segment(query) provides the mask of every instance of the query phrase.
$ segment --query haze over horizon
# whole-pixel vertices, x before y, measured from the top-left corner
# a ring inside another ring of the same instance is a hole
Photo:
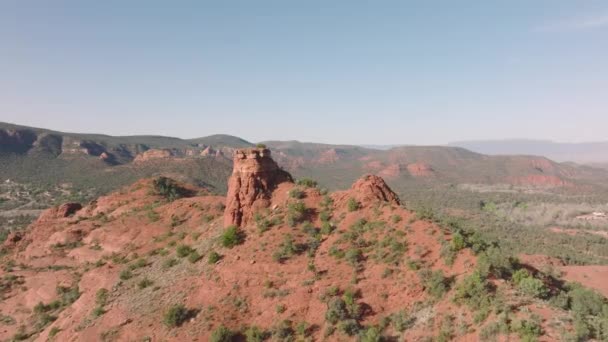
[[[121,135],[150,134],[190,138],[220,133],[230,134],[252,141],[275,139],[351,144],[393,144],[442,145],[453,141],[522,138],[568,142],[606,141],[608,72],[608,46],[604,42],[608,28],[608,5],[602,2],[516,1],[500,4],[477,1],[464,3],[413,3],[385,2],[382,6],[344,1],[292,3],[270,1],[223,4],[207,2],[183,2],[181,6],[164,7],[162,2],[108,2],[90,4],[68,1],[50,3],[6,2],[0,4],[0,74],[0,121],[64,131]]]

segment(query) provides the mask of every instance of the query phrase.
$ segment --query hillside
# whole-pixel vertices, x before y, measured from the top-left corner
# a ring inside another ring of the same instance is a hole
[[[419,211],[430,211],[443,220],[458,220],[461,225],[472,227],[492,239],[496,239],[519,253],[533,254],[539,252],[558,258],[569,264],[608,264],[608,251],[605,247],[606,238],[596,234],[606,232],[606,222],[584,220],[585,215],[595,212],[608,212],[608,170],[569,163],[557,163],[540,156],[490,156],[455,147],[431,146],[404,146],[382,151],[354,146],[294,142],[267,141],[276,162],[296,178],[313,178],[323,188],[334,190],[346,189],[364,174],[373,174],[383,177],[408,206]],[[227,190],[226,184],[232,168],[232,155],[236,148],[252,145],[236,137],[220,135],[191,140],[157,137],[113,137],[53,132],[46,130],[5,125],[0,162],[0,240],[13,230],[22,229],[48,207],[71,201],[84,203],[146,177],[166,176],[205,188],[213,193],[223,195]],[[580,234],[557,234],[555,227],[565,230],[578,230]]]
[[[204,189],[163,178],[143,180],[85,206],[73,203],[47,210],[27,231],[12,233],[2,247],[2,327],[0,339],[30,340],[173,341],[296,341],[487,340],[497,338],[535,340],[604,336],[605,319],[600,311],[607,299],[583,287],[566,285],[553,275],[515,261],[496,244],[478,239],[473,233],[439,225],[402,206],[399,198],[378,176],[363,176],[347,190],[326,194],[311,179],[296,182],[271,159],[269,150],[249,149],[236,152],[227,198],[211,195]]]
[[[449,143],[450,146],[462,147],[479,153],[491,155],[537,155],[544,156],[553,160],[561,162],[573,162],[589,164],[608,162],[608,142],[568,143],[561,143],[549,141],[535,140],[480,140],[478,141],[464,141]]]

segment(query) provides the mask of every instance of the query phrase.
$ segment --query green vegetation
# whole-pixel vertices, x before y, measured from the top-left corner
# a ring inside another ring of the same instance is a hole
[[[350,198],[347,203],[347,208],[349,212],[353,212],[358,210],[360,208],[360,204],[354,198]]]
[[[282,263],[286,261],[295,255],[299,254],[305,250],[305,246],[295,243],[292,234],[288,234],[284,236],[284,240],[279,247],[279,248],[273,255],[273,260],[277,262]]]
[[[531,296],[543,299],[549,295],[549,290],[541,280],[535,278],[525,269],[520,269],[513,273],[512,279],[516,286],[524,293]]]
[[[228,248],[232,248],[243,243],[245,240],[245,236],[244,232],[235,226],[230,226],[226,228],[221,236],[221,243],[224,247]]]
[[[193,314],[192,310],[188,310],[183,304],[177,304],[170,307],[165,313],[163,318],[163,322],[166,326],[171,327],[176,327],[180,326],[188,320]]]
[[[289,191],[289,196],[294,199],[303,199],[305,196],[305,192],[300,189],[296,187],[295,187]]]
[[[216,252],[215,251],[211,251],[208,255],[208,260],[207,258],[208,264],[216,264],[220,259],[221,261],[222,256]]]
[[[288,207],[287,218],[287,222],[289,226],[294,227],[298,224],[304,221],[306,217],[307,210],[304,203],[299,201],[293,203],[289,203]]]
[[[196,251],[188,245],[179,245],[176,249],[176,253],[178,257],[183,258],[187,257]]]
[[[314,188],[318,185],[316,181],[312,179],[308,178],[300,178],[302,179],[298,179],[296,183],[298,186],[302,186],[308,188]]]
[[[153,185],[155,193],[163,197],[169,201],[173,201],[186,196],[190,193],[188,190],[180,186],[173,180],[169,178],[165,177],[159,177],[153,180]]]
[[[226,327],[222,325],[221,325],[212,332],[210,341],[213,342],[233,342],[233,339],[236,335],[237,334]]]
[[[438,299],[442,299],[449,289],[451,283],[450,279],[446,278],[441,270],[433,271],[426,269],[424,269],[418,272],[418,274],[425,287],[425,289],[433,298]]]

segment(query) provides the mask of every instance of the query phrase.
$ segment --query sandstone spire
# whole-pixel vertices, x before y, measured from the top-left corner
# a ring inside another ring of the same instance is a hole
[[[265,148],[253,148],[249,149],[240,149],[235,151],[233,161],[234,161],[233,172],[229,180],[226,202],[226,208],[224,214],[224,226],[234,225],[243,226],[252,222],[254,213],[259,209],[264,208],[269,206],[272,195],[272,191],[276,188],[278,184],[285,182],[293,182],[291,175],[287,172],[281,169],[271,157],[271,151]]]

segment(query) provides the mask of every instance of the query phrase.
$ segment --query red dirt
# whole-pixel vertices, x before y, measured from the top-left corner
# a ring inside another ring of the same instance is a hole
[[[565,266],[560,268],[563,278],[569,281],[580,283],[585,286],[596,290],[604,296],[608,297],[608,266],[598,265],[593,265],[589,266]]]
[[[6,252],[0,277],[15,276],[12,285],[4,287],[1,313],[14,318],[15,324],[0,329],[0,340],[9,339],[23,324],[36,340],[46,341],[53,330],[55,341],[88,341],[105,340],[128,341],[208,341],[211,331],[221,325],[234,329],[255,325],[268,329],[285,319],[312,324],[312,340],[345,341],[352,339],[338,332],[325,339],[327,304],[320,299],[330,287],[355,290],[364,309],[360,324],[377,324],[384,318],[401,310],[415,313],[417,320],[413,327],[401,334],[389,326],[385,332],[404,340],[419,340],[436,336],[444,319],[449,315],[470,328],[467,333],[454,339],[465,341],[478,340],[480,328],[472,323],[473,315],[466,306],[458,306],[451,301],[453,289],[441,299],[431,300],[412,263],[431,270],[440,270],[457,283],[475,270],[476,258],[469,249],[460,250],[450,266],[442,256],[442,245],[450,243],[451,233],[430,222],[416,219],[414,214],[401,206],[399,198],[380,177],[369,175],[360,179],[348,190],[331,194],[332,203],[316,188],[304,189],[305,213],[313,228],[322,226],[320,213],[328,210],[334,231],[321,233],[304,223],[292,228],[285,223],[289,203],[296,201],[288,195],[293,186],[291,177],[258,151],[257,156],[237,155],[227,199],[219,196],[195,196],[170,202],[154,193],[152,180],[142,180],[123,190],[100,198],[71,216],[57,215],[58,209],[48,210],[44,219],[32,224],[20,240],[12,242]],[[57,319],[35,332],[34,327],[39,316],[33,309],[40,302],[47,304],[60,298],[56,286],[77,288],[81,295],[74,301],[53,312]],[[239,212],[245,238],[243,243],[232,248],[223,248],[219,238],[226,222],[232,223]],[[162,323],[168,308],[176,303],[198,311],[180,327],[170,328]],[[189,244],[203,259],[192,262],[178,256],[176,246]],[[289,235],[295,246],[306,245],[311,254],[295,252],[279,260]],[[255,212],[276,223],[262,233],[251,219]],[[108,289],[107,301],[97,316],[93,314],[99,289]],[[214,264],[208,264],[207,258],[213,250],[223,257]],[[360,209],[349,211],[348,202],[352,197],[360,203]],[[347,255],[354,250],[360,252],[358,259],[337,256],[340,251]],[[497,282],[501,289],[509,290],[508,284]],[[152,285],[142,286],[142,280],[148,280]],[[398,249],[389,249],[396,242]],[[311,249],[316,242],[319,249]]]

